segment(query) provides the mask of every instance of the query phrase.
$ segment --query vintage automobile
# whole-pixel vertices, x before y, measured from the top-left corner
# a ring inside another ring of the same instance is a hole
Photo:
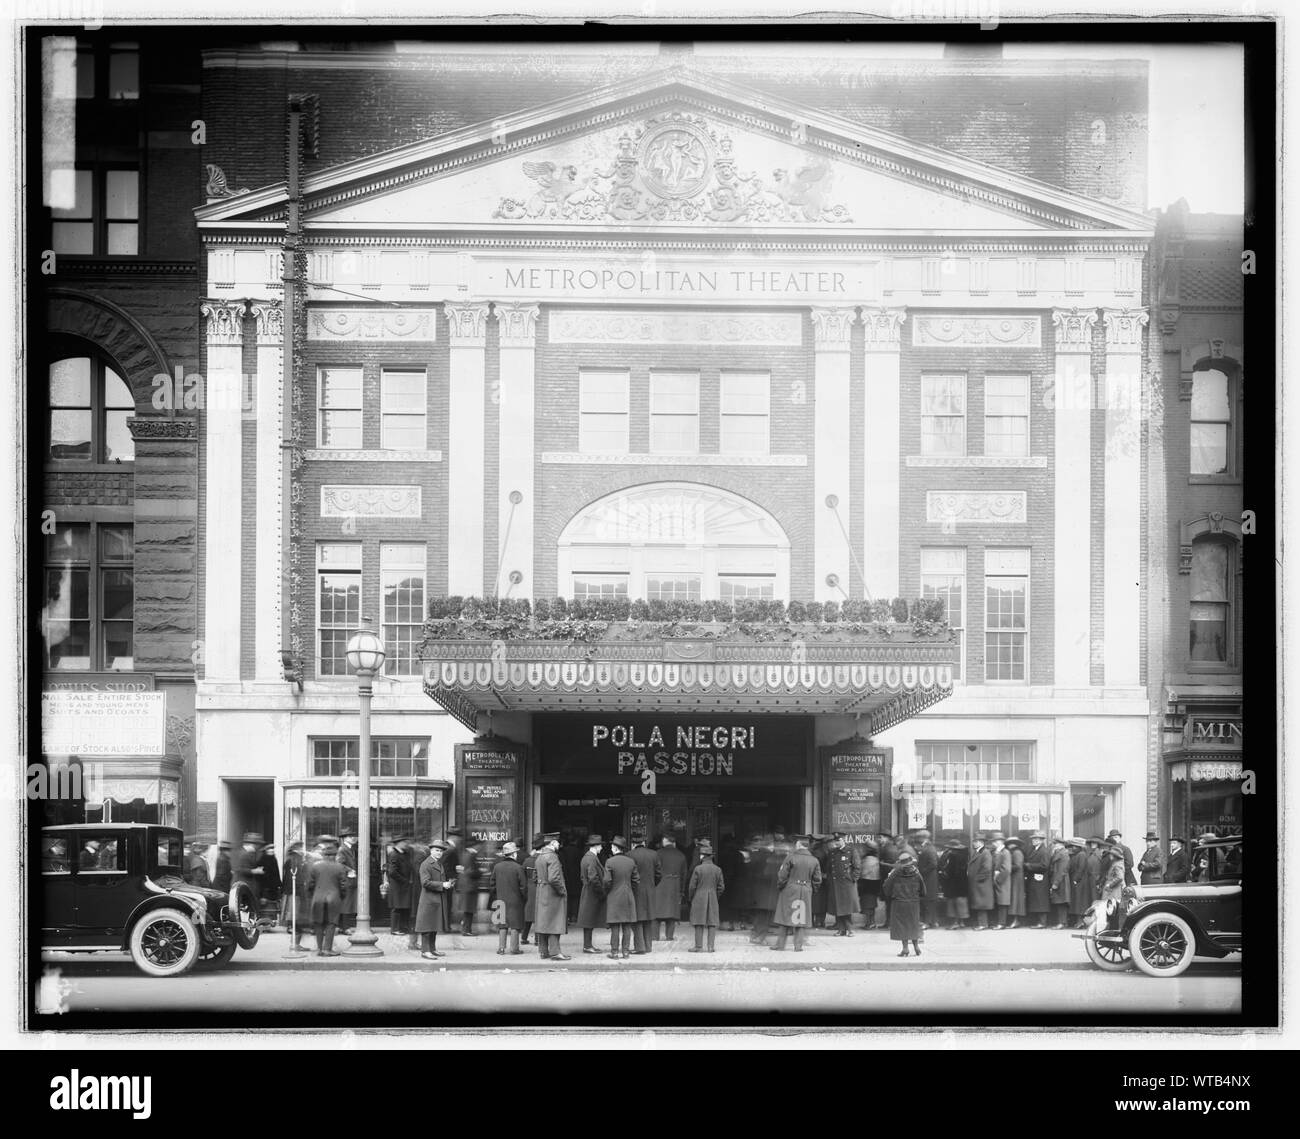
[[[1088,915],[1090,930],[1074,935],[1083,939],[1089,960],[1105,971],[1123,971],[1135,966],[1152,977],[1174,977],[1184,973],[1196,958],[1222,959],[1241,952],[1242,878],[1243,836],[1205,836],[1192,849],[1189,882],[1125,887],[1119,905],[1107,915],[1099,929],[1093,922],[1093,910]]]
[[[182,877],[185,852],[182,831],[172,827],[133,823],[84,824],[44,827],[41,833],[41,870],[43,887],[42,950],[64,952],[127,951],[141,971],[155,977],[178,977],[196,966],[220,966],[231,960],[237,947],[253,949],[260,936],[257,900],[247,883],[237,882],[226,892],[186,883]]]

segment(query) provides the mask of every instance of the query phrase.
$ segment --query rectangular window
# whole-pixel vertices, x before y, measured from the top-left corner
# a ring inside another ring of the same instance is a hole
[[[52,229],[52,244],[56,253],[77,256],[135,256],[138,252],[140,176],[137,168],[96,166],[76,169],[61,168],[53,170],[51,176],[52,200],[62,204],[51,207]]]
[[[118,169],[105,171],[105,253],[114,256],[134,256],[138,251],[139,185],[139,174],[137,170]]]
[[[140,56],[138,43],[130,42],[118,42],[110,44],[108,74],[108,99],[113,100],[138,100],[140,96]]]
[[[575,573],[572,577],[573,596],[575,600],[586,600],[624,598],[628,597],[628,575],[624,573]]]
[[[1031,742],[948,742],[926,743],[918,742],[916,746],[918,763],[917,774],[920,781],[959,783],[1030,782],[1035,781],[1035,745]]]
[[[1025,681],[1027,677],[1028,600],[1029,590],[1029,550],[987,549],[986,554],[986,656],[985,675],[987,681]]]
[[[1189,656],[1192,661],[1227,663],[1230,622],[1229,581],[1230,550],[1226,542],[1210,539],[1193,542],[1190,582],[1190,637]]]
[[[699,601],[701,594],[701,580],[700,575],[676,574],[674,575],[648,575],[646,579],[646,600],[660,600],[667,601],[684,600]]]
[[[625,371],[600,371],[584,370],[579,373],[579,451],[585,454],[627,454],[629,449],[629,373]]]
[[[422,369],[383,368],[380,379],[381,399],[381,448],[387,450],[425,450],[427,445],[427,419],[426,372]]]
[[[387,652],[384,668],[385,675],[407,677],[420,675],[421,667],[417,649],[422,633],[426,603],[426,546],[422,543],[386,544],[380,546],[382,613],[382,634]]]
[[[771,600],[774,596],[774,585],[775,579],[773,575],[753,575],[741,574],[719,576],[719,600],[730,603],[742,600]]]
[[[371,775],[376,777],[419,778],[428,777],[428,739],[374,737],[371,741]],[[317,738],[312,741],[312,776],[317,777],[340,777],[359,774],[359,741],[355,738]]]
[[[1190,443],[1190,475],[1223,475],[1229,472],[1229,446],[1231,419],[1228,375],[1216,369],[1193,372],[1192,380]]]
[[[965,430],[966,400],[966,378],[964,374],[924,375],[921,379],[921,453],[925,455],[946,456],[963,456],[966,452]]]
[[[56,253],[70,256],[95,254],[94,171],[87,169],[62,169],[51,171],[52,200],[66,202],[64,206],[52,208],[52,244]]]
[[[720,377],[720,453],[725,454],[768,454],[770,446],[770,375],[766,373],[723,372]]]
[[[958,633],[959,651],[953,677],[960,679],[963,674],[965,651],[964,603],[965,583],[965,549],[923,548],[920,552],[920,582],[922,598],[942,600],[945,604],[945,618],[950,627]]]
[[[362,445],[362,369],[358,367],[319,367],[318,372],[318,385],[319,447],[333,449],[360,449]]]
[[[359,625],[361,599],[361,543],[322,542],[317,545],[318,609],[318,674],[323,677],[348,675],[349,671],[345,654],[348,641]]]
[[[86,670],[131,671],[133,667],[134,607],[133,580],[133,529],[130,525],[78,523],[59,526],[55,533],[45,537],[45,602],[41,617],[47,670]]]
[[[985,381],[985,454],[1024,457],[1029,455],[1029,377],[1025,375],[987,375]]]
[[[650,373],[650,452],[657,454],[694,454],[699,452],[699,373],[654,371]]]

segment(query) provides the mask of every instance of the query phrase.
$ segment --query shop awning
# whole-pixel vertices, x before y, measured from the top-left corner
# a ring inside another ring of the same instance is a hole
[[[800,645],[671,640],[633,643],[558,643],[554,641],[435,641],[426,646],[423,671],[425,693],[471,730],[477,731],[482,712],[637,711],[660,710],[723,711],[770,714],[859,714],[868,719],[872,736],[940,701],[952,692],[956,644],[947,640],[894,638],[884,641],[837,640],[832,643]]]

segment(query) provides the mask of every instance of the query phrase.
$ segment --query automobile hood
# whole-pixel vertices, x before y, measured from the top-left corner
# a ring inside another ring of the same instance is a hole
[[[200,901],[205,905],[210,902],[226,903],[227,899],[227,893],[207,887],[186,883],[183,879],[170,876],[158,878],[154,884],[165,892],[188,897]]]

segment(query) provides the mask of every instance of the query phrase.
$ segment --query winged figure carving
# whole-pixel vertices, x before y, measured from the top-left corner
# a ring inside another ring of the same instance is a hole
[[[773,172],[774,184],[772,189],[787,205],[800,210],[806,220],[814,221],[820,218],[824,205],[823,198],[829,186],[826,177],[829,168],[824,164],[811,164],[800,168],[792,178],[786,169],[778,169]]]
[[[589,179],[579,181],[577,167],[573,165],[560,166],[550,161],[538,162],[524,161],[523,168],[525,175],[535,180],[540,188],[538,196],[545,202],[561,205],[571,196],[585,188]]]

